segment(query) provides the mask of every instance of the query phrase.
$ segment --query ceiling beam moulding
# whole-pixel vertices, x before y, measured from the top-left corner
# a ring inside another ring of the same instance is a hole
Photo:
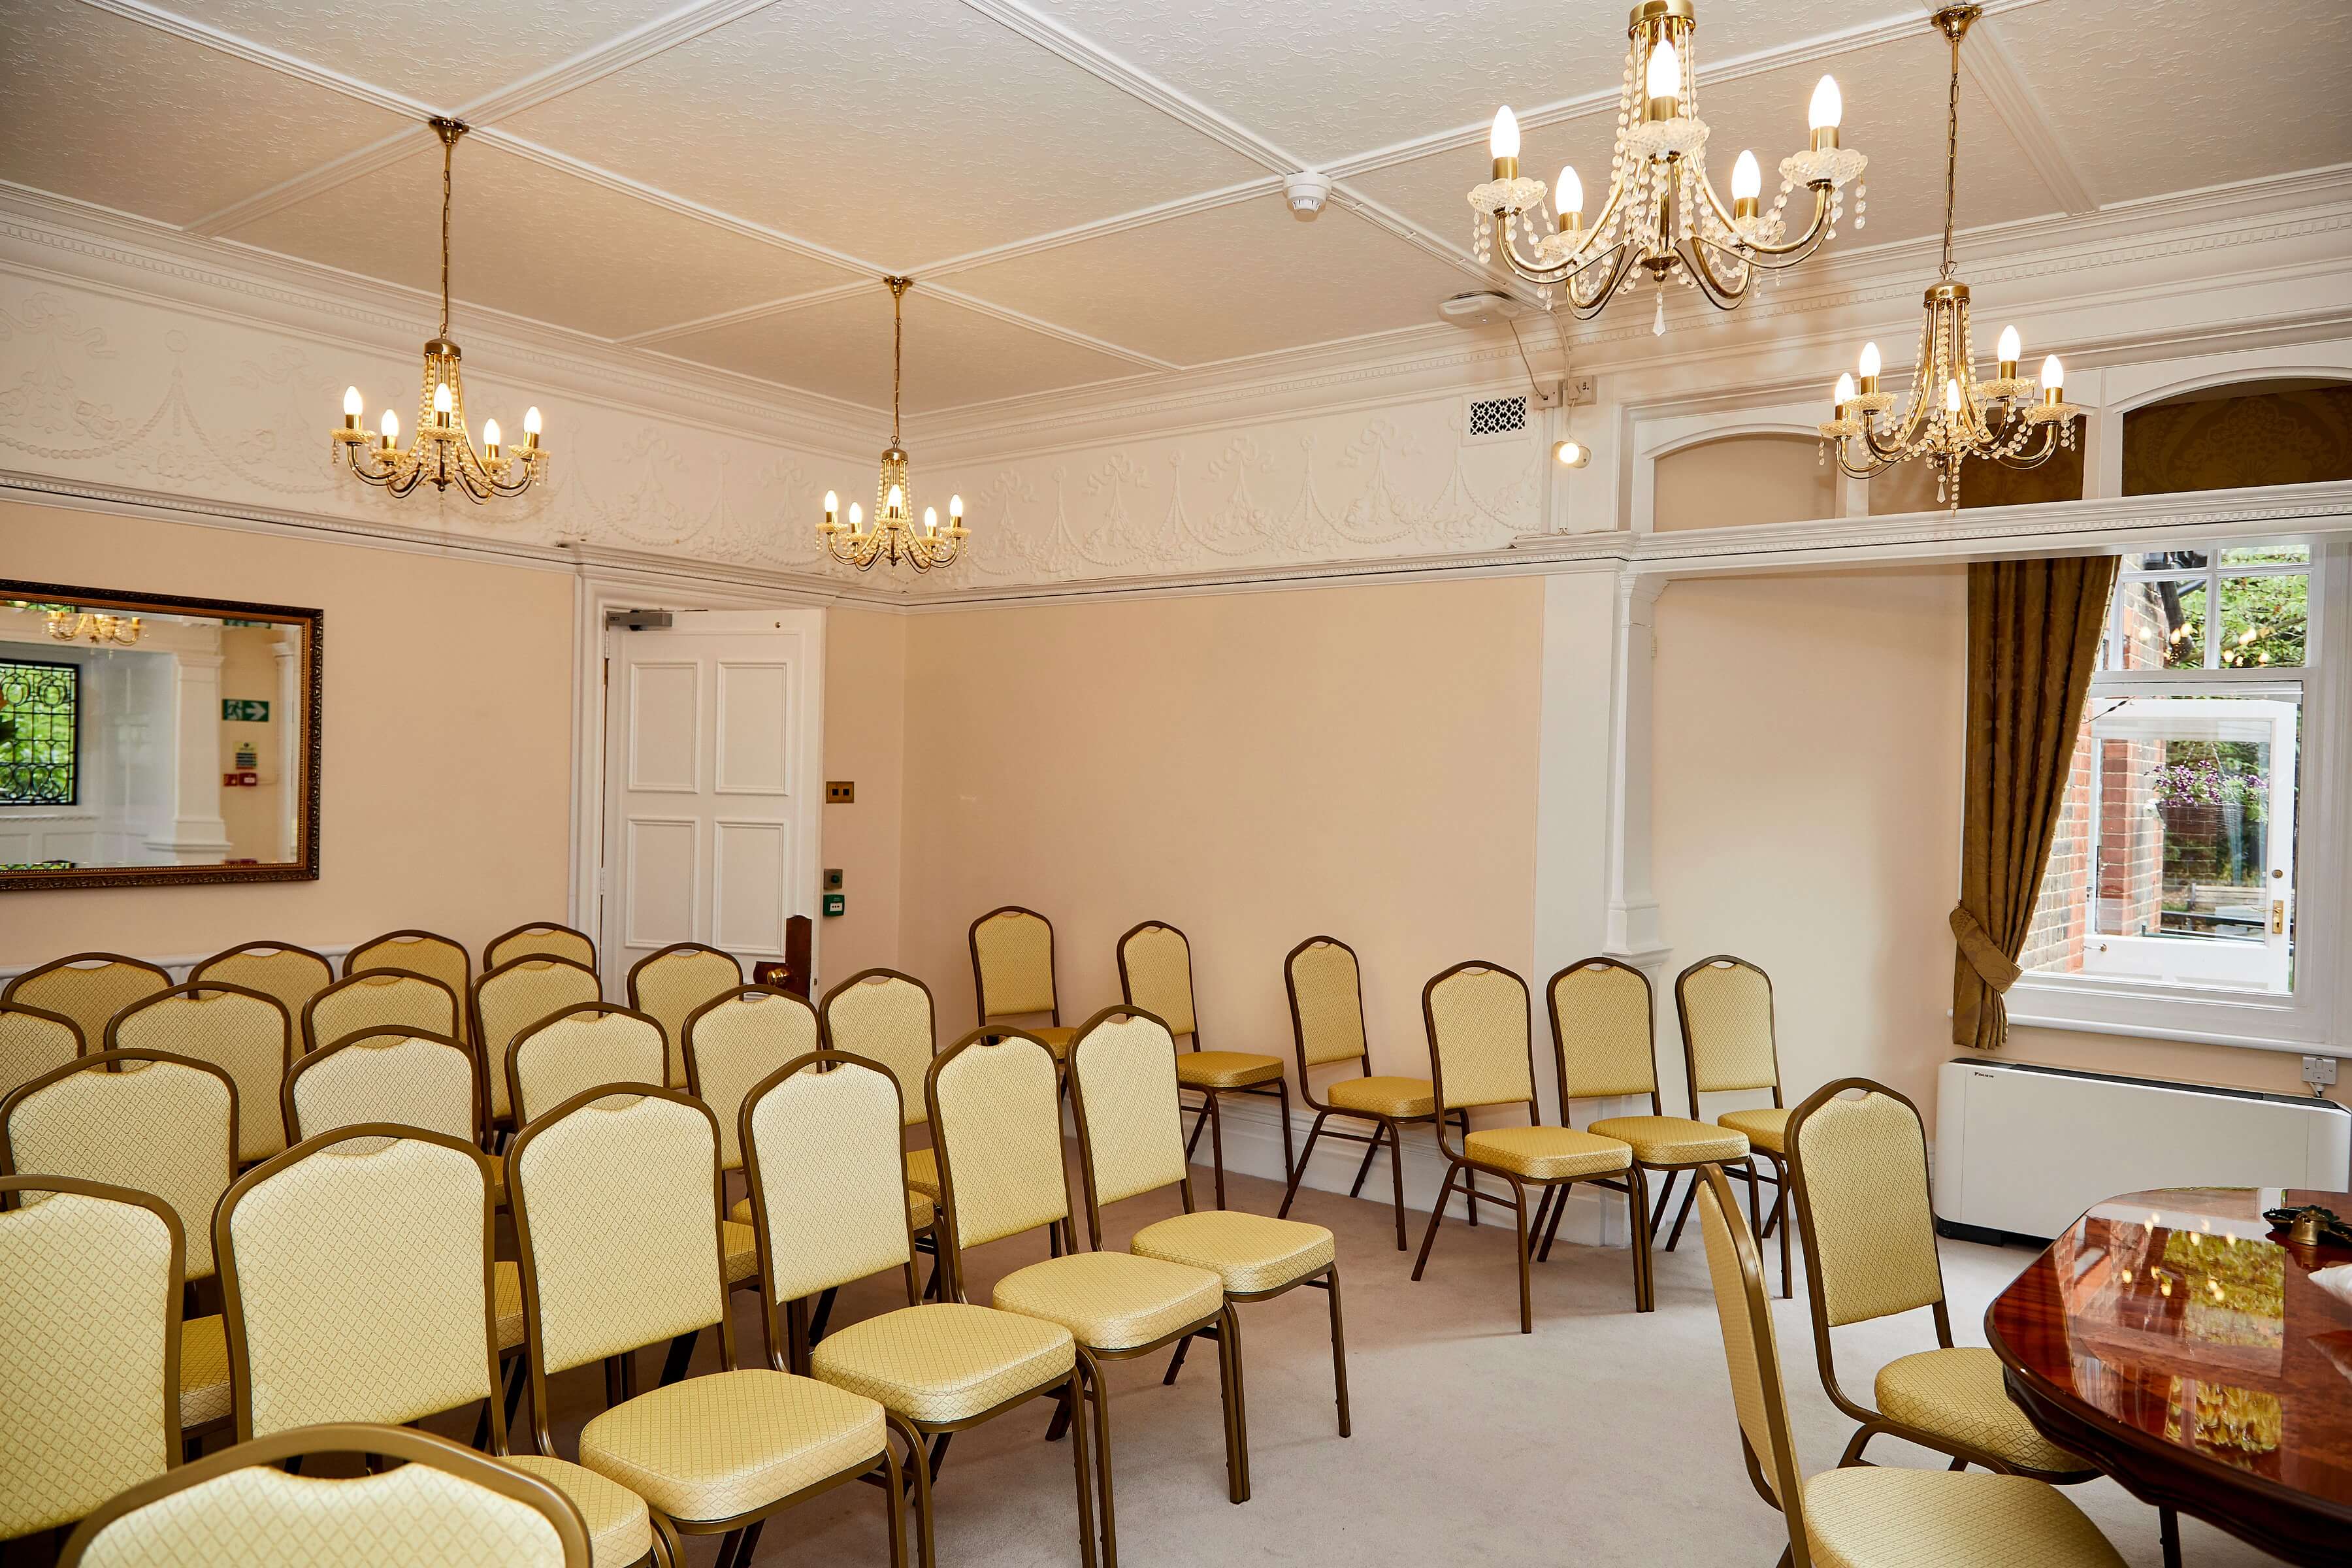
[[[148,4],[142,0],[82,0],[89,6],[265,68],[391,112],[422,120],[442,110],[400,93],[382,88]]]
[[[949,287],[934,285],[927,290],[971,311],[1068,343],[1153,370],[1172,371],[1181,368],[1178,363],[1034,317],[1024,312],[995,304]]]
[[[1961,53],[1962,70],[1984,96],[2067,214],[2078,216],[2097,211],[2101,204],[2062,138],[2058,135],[2009,49],[2000,30],[1988,19],[1971,27],[1973,47]]]
[[[934,279],[980,268],[1227,206],[1281,191],[1283,176],[1270,174],[1014,241],[961,253],[906,270],[908,276]]]
[[[656,347],[668,341],[719,328],[740,325],[856,296],[874,287],[872,278],[861,279],[643,331],[613,341],[625,347]]]

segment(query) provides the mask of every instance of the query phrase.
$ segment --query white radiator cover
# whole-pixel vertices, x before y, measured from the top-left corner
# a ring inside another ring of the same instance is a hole
[[[2120,1194],[2169,1186],[2271,1186],[2352,1191],[2352,1110],[2325,1100],[2164,1082],[1962,1058],[1945,1063],[1939,1071],[1935,1197],[1938,1217],[1948,1224],[2036,1238],[2056,1237],[2094,1204]]]

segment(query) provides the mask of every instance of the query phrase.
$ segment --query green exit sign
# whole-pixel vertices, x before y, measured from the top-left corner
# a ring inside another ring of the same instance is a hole
[[[840,916],[845,914],[845,896],[841,893],[827,893],[823,896],[823,913],[827,917]]]
[[[268,721],[269,717],[269,702],[260,700],[223,699],[222,703],[222,718],[224,721]]]

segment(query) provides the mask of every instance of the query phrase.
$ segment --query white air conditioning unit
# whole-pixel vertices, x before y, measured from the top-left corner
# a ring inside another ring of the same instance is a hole
[[[1940,1230],[1986,1239],[2054,1237],[2095,1204],[2123,1193],[2175,1186],[2293,1187],[2340,1192],[2352,1188],[2352,1110],[2326,1100],[2172,1083],[1973,1058],[1944,1063],[1938,1080],[1935,1195]]]

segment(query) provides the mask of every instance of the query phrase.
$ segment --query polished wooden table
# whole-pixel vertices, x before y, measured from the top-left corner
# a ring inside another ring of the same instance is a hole
[[[2352,1267],[2319,1281],[2318,1270],[2352,1264],[2352,1247],[2293,1247],[2261,1217],[2263,1209],[2317,1203],[2352,1217],[2352,1194],[2276,1189],[2168,1189],[2127,1194],[2094,1206],[1995,1299],[1985,1319],[1989,1342],[2006,1366],[2009,1393],[2045,1436],[2096,1464],[2144,1501],[2197,1516],[2294,1563],[2352,1563],[2352,1297],[2334,1293],[2330,1281],[2352,1293]]]

